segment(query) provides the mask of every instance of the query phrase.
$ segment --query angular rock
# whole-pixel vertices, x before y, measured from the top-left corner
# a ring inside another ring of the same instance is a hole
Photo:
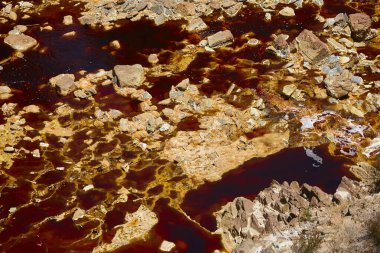
[[[64,16],[63,20],[63,24],[66,25],[72,25],[73,23],[73,17],[70,15],[66,15],[68,16]]]
[[[134,65],[116,65],[114,68],[114,75],[116,78],[117,84],[121,87],[139,88],[143,83],[145,80],[145,72],[143,68],[140,64],[136,64]]]
[[[371,24],[371,19],[367,14],[361,13],[356,13],[354,14],[350,14],[349,17],[349,22],[353,38],[360,41],[365,39],[369,33],[370,32]]]
[[[291,85],[286,85],[283,87],[282,94],[287,97],[293,96],[291,95],[297,90],[297,86],[293,84],[289,84]]]
[[[344,70],[340,73],[336,73],[328,74],[324,81],[328,94],[333,97],[338,99],[348,95],[352,90],[353,90],[354,86],[351,80],[352,75],[348,70]]]
[[[65,96],[69,94],[75,90],[76,88],[75,81],[75,76],[72,74],[61,74],[59,75],[54,77],[49,80],[49,83],[51,86],[56,88],[58,93],[63,96]]]
[[[221,31],[215,34],[210,36],[207,38],[208,42],[208,45],[212,48],[216,48],[224,46],[231,44],[234,40],[234,38],[230,30],[224,30],[226,31]]]
[[[295,14],[294,9],[293,9],[289,7],[285,7],[281,10],[280,10],[279,14],[283,16],[290,17],[295,16]]]
[[[324,43],[315,35],[310,31],[306,29],[305,29],[298,35],[296,39],[295,39],[298,44],[298,47],[300,52],[306,61],[307,61],[313,64],[316,64],[328,57],[330,55],[330,51],[327,45]]]
[[[26,51],[32,48],[37,45],[37,41],[33,38],[29,36],[22,34],[10,34],[4,39],[4,43],[10,46],[14,49],[22,52]]]
[[[192,31],[199,31],[204,30],[208,28],[207,24],[199,17],[198,17],[189,21],[189,23],[187,27],[187,30]]]

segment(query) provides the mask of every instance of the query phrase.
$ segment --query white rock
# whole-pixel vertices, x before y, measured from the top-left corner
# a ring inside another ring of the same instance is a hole
[[[286,7],[282,9],[282,11],[281,9],[279,13],[280,15],[288,17],[295,16],[295,14],[294,9],[293,9],[290,7]]]
[[[86,185],[83,189],[84,191],[88,191],[95,188],[94,187],[91,183],[90,185]]]
[[[162,251],[166,252],[170,252],[175,246],[176,245],[172,242],[171,242],[164,240],[161,244],[159,249]]]

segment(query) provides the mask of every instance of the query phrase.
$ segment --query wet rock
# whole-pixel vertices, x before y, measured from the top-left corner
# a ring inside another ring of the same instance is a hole
[[[296,39],[295,39],[298,45],[299,51],[301,53],[305,60],[313,64],[316,64],[327,58],[330,54],[330,51],[327,45],[321,41],[318,37],[314,35],[314,33],[306,29],[305,29],[298,35]]]
[[[93,88],[91,89],[83,89],[75,90],[74,92],[74,96],[78,98],[85,99],[97,94],[97,91]]]
[[[73,17],[70,15],[66,15],[68,16],[64,16],[63,20],[63,24],[66,25],[72,25],[73,23]]]
[[[123,119],[125,118],[121,119],[120,119],[119,123],[119,127],[120,131],[125,132],[127,132],[129,128],[128,122],[129,123],[128,119]]]
[[[347,70],[343,70],[340,74],[339,72],[333,73],[329,73],[325,79],[324,81],[328,94],[333,97],[338,99],[347,96],[354,88],[354,86],[351,80],[352,76],[352,74]]]
[[[289,84],[291,85],[286,85],[283,87],[282,94],[287,97],[291,97],[293,93],[297,90],[297,86],[293,84]]]
[[[114,68],[114,75],[116,79],[117,83],[120,87],[123,87],[138,88],[142,85],[145,80],[145,72],[143,68],[140,64],[137,64],[133,65],[116,65]]]
[[[15,111],[17,104],[13,103],[5,103],[1,106],[1,110],[3,114],[3,115],[8,116],[14,115]]]
[[[170,252],[175,246],[176,245],[172,242],[167,241],[163,241],[161,244],[159,249],[162,251],[166,252]]]
[[[72,74],[61,74],[59,75],[54,77],[49,80],[49,83],[51,86],[56,88],[58,93],[63,96],[66,96],[72,92],[76,89],[75,80],[75,76]]]
[[[192,31],[200,31],[204,30],[208,28],[207,24],[199,17],[198,17],[189,21],[189,25],[187,26],[187,30]]]
[[[8,153],[12,153],[16,151],[15,150],[14,147],[10,146],[6,146],[4,149],[4,152]]]
[[[29,36],[22,34],[10,34],[12,35],[8,35],[4,40],[4,43],[8,45],[14,49],[22,52],[26,51],[32,48],[37,45],[37,41],[33,38]]]
[[[208,45],[212,48],[216,48],[224,46],[231,44],[234,40],[234,38],[230,30],[224,30],[226,31],[221,31],[215,34],[210,36],[207,38],[208,42]]]
[[[114,40],[110,42],[110,46],[112,49],[119,50],[121,47],[121,45],[119,41],[118,40]]]
[[[350,14],[349,17],[349,22],[352,33],[352,37],[355,39],[360,41],[365,39],[369,33],[370,32],[371,24],[371,19],[367,14],[361,13],[356,13],[354,14]]]
[[[279,14],[286,17],[290,17],[295,16],[295,13],[293,8],[289,7],[285,7],[281,10],[280,10]]]
[[[29,105],[25,107],[24,106],[23,111],[25,111],[25,113],[32,113],[37,114],[41,112],[39,111],[41,111],[39,106],[35,105]]]
[[[159,62],[159,58],[158,58],[157,54],[150,54],[148,57],[148,62],[152,64],[155,64]]]
[[[0,99],[7,99],[11,97],[12,96],[12,92],[10,88],[7,86],[0,86]]]

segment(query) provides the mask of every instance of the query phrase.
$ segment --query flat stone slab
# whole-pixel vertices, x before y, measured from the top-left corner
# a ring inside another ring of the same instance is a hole
[[[221,47],[230,44],[234,41],[234,38],[230,30],[224,30],[226,31],[222,31],[215,33],[217,34],[212,35],[207,38],[209,47],[214,48]]]
[[[33,38],[27,35],[21,34],[10,34],[12,35],[8,35],[4,40],[4,43],[8,45],[14,49],[22,52],[26,51],[32,48],[37,45],[37,41]]]

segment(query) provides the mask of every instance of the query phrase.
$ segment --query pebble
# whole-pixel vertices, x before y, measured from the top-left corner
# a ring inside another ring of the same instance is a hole
[[[88,191],[95,188],[94,187],[91,183],[90,185],[85,186],[83,189],[84,191]]]
[[[171,242],[164,240],[161,244],[159,249],[162,251],[166,252],[170,252],[175,246],[176,245],[172,242]]]
[[[13,153],[15,151],[14,147],[8,146],[4,148],[4,152],[9,153]]]
[[[70,15],[66,15],[68,16],[64,16],[63,23],[65,25],[72,25],[73,23],[73,17]]]
[[[32,156],[36,158],[40,158],[40,153],[39,149],[36,149],[32,151]]]
[[[295,14],[294,10],[290,7],[286,7],[282,9],[282,10],[278,13],[283,16],[290,17],[295,16]]]
[[[49,147],[49,144],[48,143],[40,142],[39,146],[40,144],[40,147],[45,147],[45,148]]]

